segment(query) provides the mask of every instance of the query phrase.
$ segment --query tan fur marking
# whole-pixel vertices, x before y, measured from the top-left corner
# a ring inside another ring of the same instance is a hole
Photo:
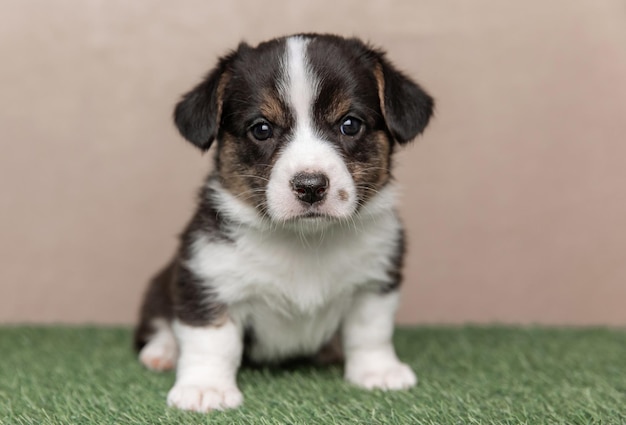
[[[366,162],[355,162],[348,164],[349,170],[353,177],[356,184],[359,197],[363,200],[369,199],[383,187],[390,179],[389,167],[391,143],[387,136],[383,131],[379,131],[371,135],[376,147],[376,153]]]
[[[331,123],[336,123],[342,118],[350,111],[351,107],[351,102],[349,98],[342,95],[344,94],[338,94],[335,98],[329,107],[326,116],[327,120]]]
[[[273,93],[268,90],[264,90],[262,94],[262,98],[263,100],[260,106],[260,110],[266,119],[270,120],[269,121],[282,127],[286,127],[287,121],[286,113],[280,101]]]
[[[254,207],[258,207],[265,204],[265,191],[270,175],[273,164],[278,156],[274,155],[267,163],[246,163],[241,160],[242,149],[246,149],[244,145],[251,142],[247,140],[239,140],[232,134],[224,132],[220,141],[220,148],[218,157],[218,172],[222,185],[236,196],[242,201]]]
[[[219,127],[221,120],[224,93],[226,86],[230,80],[231,77],[229,73],[225,72],[220,78],[217,89],[217,112],[216,121]]]
[[[240,167],[239,156],[236,149],[236,142],[235,138],[228,134],[224,134],[223,139],[223,146],[221,149],[219,156],[219,162],[220,168],[219,172],[223,185],[237,196],[242,195],[250,190],[241,174],[239,167]],[[245,196],[240,199],[245,200]]]
[[[384,74],[382,68],[382,66],[379,62],[374,69],[374,75],[377,83],[378,93],[381,111],[386,122],[387,118],[385,106],[385,94],[384,96],[385,87]]]
[[[391,145],[390,141],[387,136],[384,132],[376,132],[376,140],[380,150],[381,163],[380,167],[385,170],[380,170],[379,178],[377,183],[379,187],[380,187],[388,181],[390,176],[389,174],[390,164],[390,149]]]

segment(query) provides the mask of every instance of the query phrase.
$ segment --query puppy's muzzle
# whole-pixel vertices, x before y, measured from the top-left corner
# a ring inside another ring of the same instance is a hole
[[[291,181],[292,190],[296,197],[301,201],[312,205],[323,200],[328,192],[329,184],[327,176],[322,173],[313,173],[301,172],[294,176]]]

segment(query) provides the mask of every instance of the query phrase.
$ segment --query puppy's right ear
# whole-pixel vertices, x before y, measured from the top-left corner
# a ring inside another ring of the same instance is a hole
[[[174,121],[181,135],[196,146],[204,151],[208,150],[218,133],[221,120],[224,93],[230,79],[230,66],[238,52],[233,52],[227,56],[221,58],[217,66],[207,75],[203,81],[183,96],[181,100],[176,106],[174,112]]]

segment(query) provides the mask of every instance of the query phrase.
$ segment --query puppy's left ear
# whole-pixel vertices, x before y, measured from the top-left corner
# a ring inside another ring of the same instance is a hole
[[[388,128],[395,140],[400,144],[404,144],[412,140],[425,129],[433,113],[434,105],[434,99],[416,83],[411,80],[398,70],[381,55],[374,71],[379,91],[380,106]]]

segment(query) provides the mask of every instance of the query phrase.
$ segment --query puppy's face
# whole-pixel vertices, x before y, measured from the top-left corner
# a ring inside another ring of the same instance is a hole
[[[342,219],[350,217],[388,182],[390,177],[390,158],[396,143],[402,144],[411,140],[425,128],[432,113],[433,101],[419,86],[394,69],[379,51],[373,50],[358,40],[325,35],[303,35],[272,40],[253,48],[242,43],[236,51],[225,57],[200,85],[184,96],[175,111],[175,120],[182,135],[204,151],[217,139],[216,171],[222,185],[240,200],[254,206],[260,214],[278,222],[318,219]]]

